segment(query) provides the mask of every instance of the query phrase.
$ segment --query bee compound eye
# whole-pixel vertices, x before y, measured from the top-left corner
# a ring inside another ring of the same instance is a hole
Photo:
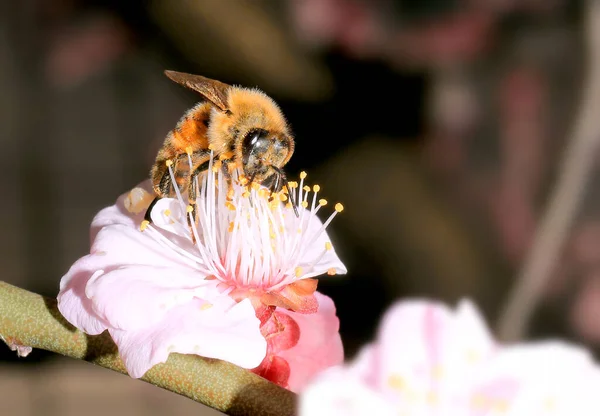
[[[243,140],[242,145],[242,151],[243,163],[246,164],[250,163],[252,158],[261,158],[264,153],[268,150],[269,144],[268,131],[261,129],[254,129],[247,133]]]

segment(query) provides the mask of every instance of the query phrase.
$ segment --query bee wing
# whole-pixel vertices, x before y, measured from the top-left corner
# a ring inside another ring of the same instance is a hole
[[[169,70],[165,70],[165,75],[175,82],[199,93],[222,111],[228,111],[227,96],[227,92],[230,87],[228,84],[198,75],[183,73]]]

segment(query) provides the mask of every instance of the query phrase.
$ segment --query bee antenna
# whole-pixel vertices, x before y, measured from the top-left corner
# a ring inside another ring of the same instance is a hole
[[[271,166],[275,171],[278,175],[280,180],[282,181],[283,185],[287,191],[290,202],[293,208],[295,214],[297,218],[299,217],[299,213],[297,207],[294,195],[291,190],[286,176],[283,170],[275,166]]]
[[[249,190],[251,186],[254,181],[254,180],[256,176],[256,172],[254,172],[250,178],[247,186],[248,186]],[[250,205],[252,208],[254,207],[252,198],[252,194],[250,191],[249,200]]]

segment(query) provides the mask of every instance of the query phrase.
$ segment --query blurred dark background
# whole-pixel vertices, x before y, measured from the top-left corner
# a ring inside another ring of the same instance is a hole
[[[297,147],[286,171],[293,177],[305,169],[330,201],[342,201],[347,209],[329,227],[336,249],[350,271],[347,276],[323,277],[318,288],[335,300],[348,357],[372,337],[382,311],[398,297],[425,296],[453,302],[463,297],[473,297],[493,325],[530,247],[535,228],[558,173],[557,166],[577,112],[585,64],[583,4],[562,0],[167,0],[140,1],[28,0],[17,2],[0,0],[0,144],[2,209],[0,219],[3,280],[49,296],[56,296],[60,279],[72,262],[89,251],[88,226],[95,213],[146,177],[166,133],[199,97],[164,78],[163,69],[202,74],[228,83],[260,87],[279,103],[295,131]],[[562,335],[593,347],[600,345],[600,327],[594,318],[600,311],[600,204],[596,168],[584,204],[535,317],[529,337]],[[102,370],[78,366],[37,350],[16,366],[14,354],[0,347],[0,382],[7,373],[0,397],[19,389],[25,396],[14,396],[13,415],[39,414],[39,408],[22,405],[38,396],[14,383],[28,384],[28,377],[73,365],[81,380],[93,380]],[[43,397],[63,414],[78,408],[61,406],[60,397],[73,393],[67,389]],[[152,406],[146,405],[129,411],[147,414]],[[152,390],[139,393],[141,403]]]

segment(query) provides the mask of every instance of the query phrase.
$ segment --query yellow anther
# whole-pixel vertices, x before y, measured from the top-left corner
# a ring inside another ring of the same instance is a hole
[[[293,189],[298,187],[298,182],[294,181],[290,181],[289,183],[288,181],[288,187],[292,189]]]
[[[467,362],[472,363],[477,363],[481,358],[480,354],[476,351],[474,350],[470,350],[466,352],[466,358]]]
[[[242,193],[242,197],[247,198],[250,196],[250,192],[249,191],[245,191]]]
[[[234,223],[233,221],[229,223],[228,232],[232,233],[231,232],[233,231],[234,227]]]
[[[285,205],[286,208],[288,209],[292,209],[292,205],[291,202],[287,202]]]
[[[171,167],[173,164],[174,163],[170,160],[167,160],[165,163],[167,167]]]
[[[284,194],[282,192],[279,196],[279,200],[282,202],[283,202],[287,201],[288,197]]]
[[[266,198],[268,195],[268,191],[264,188],[260,188],[258,191],[258,196],[262,198]]]
[[[276,234],[274,232],[270,232],[270,237],[271,239],[275,239],[276,238]]]
[[[436,392],[430,391],[429,391],[426,396],[426,402],[431,405],[435,405],[438,404],[439,400],[439,397]]]
[[[476,409],[480,410],[485,408],[488,406],[488,402],[489,402],[488,398],[482,394],[475,394],[471,399],[471,406]]]
[[[328,268],[327,274],[331,276],[335,275],[337,274],[335,268],[330,268],[329,270]]]
[[[553,397],[548,397],[544,402],[544,409],[550,411],[554,410],[556,407],[556,399]]]
[[[164,215],[168,217],[169,215],[170,217],[171,213],[170,209],[165,209],[163,212]]]
[[[213,150],[214,152],[215,148],[214,144],[209,144],[208,147],[209,150]]]
[[[188,213],[192,213],[194,209],[192,205],[188,205],[186,208],[186,212]]]
[[[311,188],[309,186],[305,185],[303,188],[304,191],[306,192],[310,192]]]
[[[313,192],[316,193],[320,191],[320,186],[318,185],[314,185],[313,188]]]
[[[333,247],[331,241],[330,243],[329,241],[325,243],[325,249],[328,251],[332,250]]]
[[[398,375],[391,375],[388,379],[387,383],[389,387],[395,390],[401,391],[405,389],[406,387],[406,382],[403,377],[402,377]]]
[[[433,379],[435,380],[439,380],[443,377],[444,373],[443,367],[439,365],[437,365],[432,368],[432,372],[431,374]]]
[[[305,179],[307,177],[307,173],[304,171],[303,170],[300,174],[300,178],[303,179]]]
[[[321,199],[318,201],[320,206],[324,206],[327,205],[327,200],[325,199]]]
[[[255,190],[256,190],[260,189],[260,185],[258,183],[254,182],[251,184],[251,188]]]
[[[249,181],[245,176],[240,176],[239,181],[241,185],[247,185]]]
[[[308,207],[308,203],[307,201],[303,201],[302,200],[301,205],[303,208],[307,208]]]
[[[143,220],[140,225],[140,231],[144,231],[149,225],[151,223],[147,220]]]
[[[206,302],[208,303],[205,303],[200,306],[200,310],[205,311],[203,310],[207,310],[213,307],[213,304]]]
[[[191,146],[187,146],[185,149],[186,153],[189,155],[191,155],[193,152],[193,150]]]
[[[298,278],[302,276],[303,272],[303,271],[302,267],[296,267],[295,270],[295,276]]]
[[[234,153],[232,151],[228,151],[220,154],[219,157],[220,160],[231,159],[233,157]]]
[[[232,203],[230,201],[226,201],[225,204],[225,205],[230,211],[234,211],[236,210],[236,206]]]
[[[492,409],[499,413],[506,413],[509,407],[509,403],[506,400],[498,399],[494,401],[492,405]]]
[[[230,188],[227,193],[227,197],[228,199],[232,199],[234,195],[234,193],[235,193],[233,188]]]
[[[337,211],[339,213],[343,211],[344,210],[344,206],[340,203],[336,203],[335,207],[335,211]]]

